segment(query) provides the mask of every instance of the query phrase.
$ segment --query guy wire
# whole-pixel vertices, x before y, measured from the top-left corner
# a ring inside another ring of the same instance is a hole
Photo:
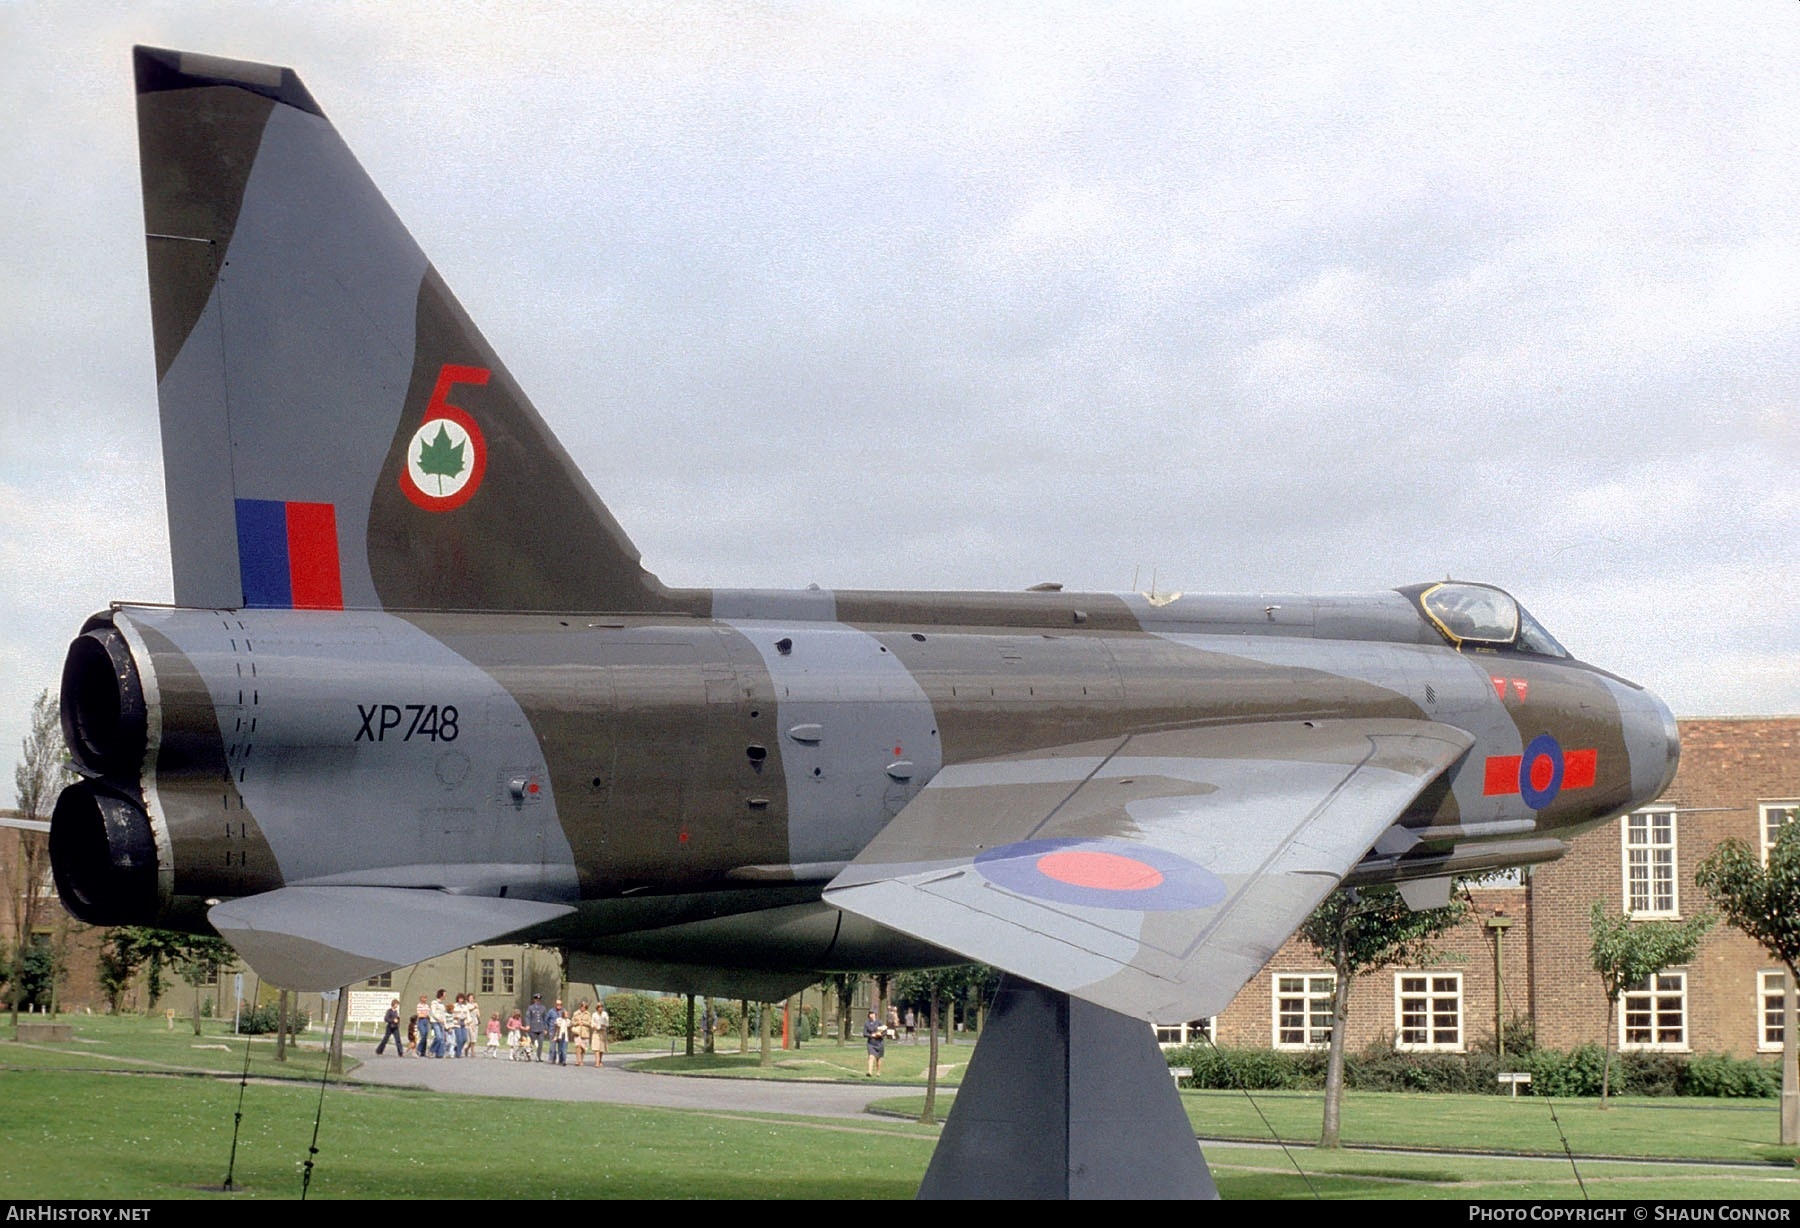
[[[1563,1147],[1582,1193],[1584,1201],[1591,1200],[1579,1171],[1577,1163],[1554,1107],[1554,1097],[1549,1097],[1548,1101],[1551,1119],[1555,1125]]]
[[[1299,1163],[1296,1157],[1269,1121],[1223,1050],[1218,1047],[1210,1035],[1202,1032],[1207,1044],[1223,1063],[1237,1089],[1241,1091],[1273,1139],[1290,1161],[1307,1186],[1315,1200],[1322,1200],[1322,1196]]]
[[[221,1188],[229,1193],[234,1187],[235,1158],[243,1113],[243,1106],[247,1085],[251,1054],[251,1034],[245,1033],[245,1053],[243,1070],[240,1082],[240,1093],[234,1117],[233,1132],[227,1171]]]
[[[320,1129],[326,1087],[330,1072],[332,1047],[328,1039],[325,1049],[325,1058],[322,1069],[319,1098],[315,1113],[314,1128],[303,1170],[301,1201],[305,1201],[315,1166],[315,1159],[318,1153],[317,1143]],[[348,989],[340,989],[340,994]]]

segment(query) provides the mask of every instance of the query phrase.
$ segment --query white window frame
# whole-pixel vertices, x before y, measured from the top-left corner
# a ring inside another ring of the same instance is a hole
[[[1758,803],[1758,824],[1760,857],[1763,865],[1767,866],[1769,853],[1774,841],[1774,835],[1784,823],[1800,818],[1800,801],[1788,800]],[[1786,816],[1771,823],[1771,817],[1778,814]]]
[[[1674,808],[1657,807],[1630,813],[1621,821],[1622,881],[1625,913],[1634,918],[1675,918],[1680,915],[1679,878],[1679,838],[1677,812]],[[1665,849],[1667,853],[1668,907],[1656,907],[1656,890],[1659,869],[1655,855]],[[1643,870],[1645,907],[1633,907],[1634,850],[1645,854],[1640,862]],[[1651,840],[1656,833],[1656,820],[1667,816],[1667,842]],[[1633,842],[1634,826],[1640,822],[1645,839]]]
[[[1464,1052],[1466,1045],[1466,1032],[1464,1022],[1464,985],[1462,972],[1408,970],[1394,973],[1394,1033],[1396,1050],[1412,1052]],[[1407,1000],[1421,1002],[1424,1039],[1407,1040],[1408,1031],[1422,1030],[1407,1023]],[[1446,1029],[1440,1021],[1444,1016],[1438,1005],[1445,1002],[1453,1003],[1453,1021]],[[1409,988],[1408,981],[1421,983]],[[1443,1034],[1447,1029],[1452,1035],[1446,1038]]]
[[[1787,977],[1785,969],[1760,970],[1757,975],[1756,991],[1757,1047],[1759,1052],[1781,1052],[1783,1046],[1781,1036],[1785,990]]]
[[[1665,969],[1626,989],[1621,996],[1618,1017],[1620,1051],[1690,1052],[1687,972]],[[1663,1017],[1671,1000],[1677,1004],[1679,1017],[1679,1039],[1662,1039]],[[1644,1001],[1635,1011],[1646,1020],[1651,1040],[1630,1040],[1634,997]]]
[[[1329,1044],[1332,1027],[1336,976],[1328,971],[1274,973],[1271,979],[1272,1006],[1271,1017],[1273,1048],[1283,1050],[1308,1050],[1322,1048]],[[1282,1008],[1284,996],[1301,1000],[1301,1030],[1307,1038],[1301,1041],[1283,1040],[1283,1013]],[[1284,990],[1283,982],[1299,982],[1296,986]]]
[[[1166,1048],[1193,1043],[1203,1038],[1209,1042],[1216,1042],[1216,1017],[1208,1017],[1175,1024],[1158,1024],[1153,1026],[1159,1046]]]
[[[498,994],[505,996],[515,993],[516,979],[516,962],[513,958],[495,957],[480,957],[477,966],[479,993],[486,995]]]

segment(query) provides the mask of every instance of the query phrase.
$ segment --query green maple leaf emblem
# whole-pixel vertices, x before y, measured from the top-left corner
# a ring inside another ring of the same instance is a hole
[[[420,473],[441,478],[454,478],[465,469],[464,443],[453,443],[441,422],[435,437],[422,443],[417,463]]]

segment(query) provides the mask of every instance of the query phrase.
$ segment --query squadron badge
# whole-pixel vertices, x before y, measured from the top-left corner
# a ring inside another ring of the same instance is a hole
[[[451,389],[455,384],[486,385],[491,373],[485,368],[445,364],[440,371],[423,421],[409,439],[400,476],[401,489],[415,505],[432,512],[449,511],[467,502],[477,492],[485,472],[486,441],[474,418],[467,411],[447,401]]]

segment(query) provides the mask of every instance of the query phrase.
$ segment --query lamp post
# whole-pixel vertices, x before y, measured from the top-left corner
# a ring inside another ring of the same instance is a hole
[[[1512,919],[1506,916],[1503,908],[1496,908],[1494,915],[1486,919],[1483,925],[1494,934],[1495,1011],[1496,1039],[1497,1056],[1503,1063],[1505,1055],[1504,1020],[1503,963],[1502,955],[1504,934],[1513,923]]]

